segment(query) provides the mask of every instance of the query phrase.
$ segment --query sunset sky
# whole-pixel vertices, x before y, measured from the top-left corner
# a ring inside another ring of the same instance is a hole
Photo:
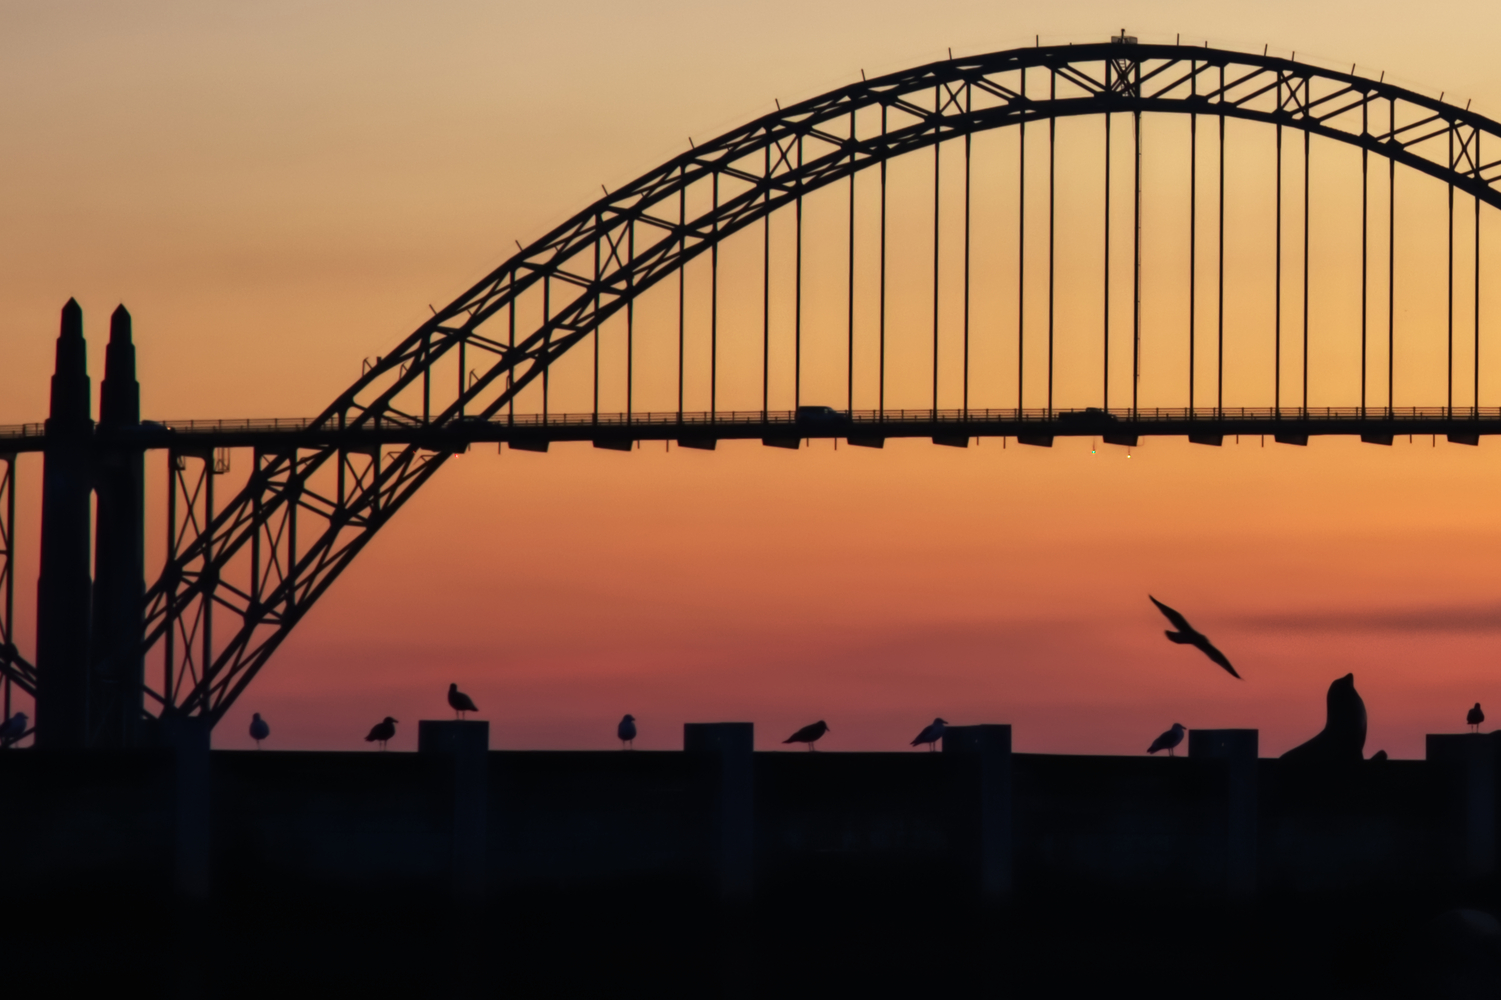
[[[1501,713],[1501,441],[1470,448],[1420,439],[1385,448],[1326,438],[1302,449],[1246,439],[1217,450],[1159,438],[1128,451],[1071,438],[1045,450],[988,440],[964,451],[896,440],[879,452],[817,442],[797,454],[741,442],[703,453],[649,444],[631,455],[563,444],[542,455],[480,447],[451,461],[334,585],[215,732],[216,747],[242,748],[251,711],[269,720],[274,748],[358,749],[367,727],[389,713],[402,721],[393,749],[414,749],[417,719],[447,717],[443,694],[453,680],[476,699],[497,748],[610,748],[619,716],[636,715],[642,749],[677,749],[684,721],[753,720],[763,750],[808,721],[828,720],[827,750],[899,750],[936,714],[954,723],[1011,722],[1019,751],[1138,754],[1167,726],[1260,728],[1262,755],[1279,754],[1321,727],[1328,682],[1352,670],[1372,718],[1367,750],[1421,757],[1424,733],[1458,731],[1475,700]],[[123,300],[135,317],[144,416],[149,418],[313,416],[359,375],[361,359],[381,354],[513,252],[610,190],[700,142],[774,109],[859,79],[946,57],[1048,42],[1098,42],[1123,27],[1147,41],[1190,39],[1359,67],[1501,119],[1494,43],[1501,20],[1492,3],[1371,4],[1120,2],[894,4],[882,2],[610,3],[9,3],[0,4],[0,425],[44,419],[59,307],[72,295],[84,306],[96,392],[110,309]],[[22,651],[32,652],[41,457],[22,457],[17,608]],[[1182,610],[1232,658],[1246,680],[1237,683],[1191,649],[1169,645],[1148,592]],[[1433,297],[1409,299],[1410,323],[1433,321]],[[160,499],[165,459],[148,460],[149,489]],[[160,524],[152,523],[151,577],[161,560]],[[1485,335],[1501,346],[1501,310]],[[1501,368],[1486,399],[1501,405]]]

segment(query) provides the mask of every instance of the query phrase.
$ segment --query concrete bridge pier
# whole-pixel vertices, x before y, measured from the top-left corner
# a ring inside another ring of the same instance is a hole
[[[1225,895],[1232,901],[1247,901],[1256,894],[1258,821],[1257,765],[1259,748],[1259,731],[1254,729],[1224,729],[1220,730],[1191,730],[1189,736],[1189,758],[1224,761],[1226,786]]]
[[[696,758],[693,774],[700,800],[705,803],[709,853],[713,867],[714,886],[719,896],[716,932],[718,983],[705,992],[729,998],[751,997],[755,948],[751,909],[755,886],[754,843],[754,728],[752,723],[689,724],[684,725],[684,752]]]
[[[700,758],[699,776],[708,806],[708,828],[718,890],[723,900],[729,903],[748,903],[754,894],[753,723],[693,724],[684,725],[684,751]]]
[[[451,887],[454,900],[476,905],[488,895],[487,838],[489,723],[485,721],[424,721],[418,725],[418,754],[447,755],[452,759],[453,788]]]
[[[1426,738],[1426,759],[1443,764],[1454,777],[1462,829],[1462,873],[1467,879],[1482,880],[1492,878],[1497,873],[1496,824],[1497,774],[1496,759],[1501,733],[1429,734]]]
[[[208,901],[211,889],[211,802],[210,727],[206,719],[196,716],[165,716],[154,724],[157,745],[172,752],[174,857],[173,866],[174,889],[179,902],[191,907]]]
[[[999,909],[1010,901],[1013,886],[1011,725],[977,725],[946,728],[943,739],[943,753],[973,766],[962,770],[956,789],[956,816],[961,828],[960,836],[967,841],[969,864],[974,873],[981,905],[988,909]]]

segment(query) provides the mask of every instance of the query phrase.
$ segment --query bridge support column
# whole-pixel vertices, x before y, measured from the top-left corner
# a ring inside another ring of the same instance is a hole
[[[172,752],[174,887],[179,901],[189,904],[199,903],[208,899],[211,885],[211,823],[210,804],[211,786],[210,739],[211,729],[207,719],[197,716],[170,715],[153,723],[155,745]]]
[[[92,489],[92,422],[82,310],[72,298],[63,308],[45,433],[41,538],[37,607],[37,654],[36,746],[48,749],[78,749],[87,746],[90,615],[90,496]]]
[[[451,886],[454,899],[475,904],[487,897],[489,886],[487,847],[489,722],[483,721],[424,721],[418,723],[418,750],[420,754],[446,755],[451,758],[453,787]]]
[[[138,745],[143,714],[144,657],[142,653],[144,592],[144,449],[139,446],[139,387],[136,379],[130,315],[122,304],[112,315],[100,406],[98,467],[96,471],[96,540],[89,710],[89,746],[94,747],[128,747]]]
[[[954,757],[958,768],[956,793],[956,817],[960,826],[960,844],[969,856],[969,865],[975,875],[981,906],[998,909],[1009,901],[1012,891],[1012,773],[1010,725],[978,725],[946,728],[943,739],[943,753]]]
[[[1497,872],[1496,769],[1497,742],[1501,733],[1475,734],[1431,734],[1426,737],[1426,759],[1449,770],[1457,796],[1461,829],[1462,875],[1468,879],[1488,879]]]
[[[709,852],[714,864],[714,887],[719,896],[716,926],[717,994],[727,998],[750,998],[755,960],[754,930],[750,905],[755,890],[754,843],[753,758],[754,732],[752,723],[722,723],[714,724],[684,724],[684,751],[695,758],[692,778],[700,793],[699,800],[706,803]]]
[[[1221,730],[1191,730],[1189,737],[1189,758],[1223,761],[1225,765],[1226,799],[1225,864],[1225,893],[1230,899],[1240,901],[1252,899],[1256,892],[1258,824],[1258,780],[1257,771],[1259,732],[1254,729],[1225,729]]]
[[[726,903],[746,903],[752,898],[754,889],[753,723],[693,724],[684,725],[684,751],[698,757],[701,765],[697,774],[708,802],[710,847],[716,869],[718,890]]]
[[[0,685],[0,717],[7,719],[12,715],[13,682],[11,671],[17,668],[14,625],[14,596],[15,562],[14,542],[16,467],[16,455],[12,453],[0,453],[0,668],[4,668],[4,677]]]

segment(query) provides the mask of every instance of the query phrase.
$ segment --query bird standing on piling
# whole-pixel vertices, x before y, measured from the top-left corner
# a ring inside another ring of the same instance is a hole
[[[1481,705],[1478,701],[1474,706],[1467,714],[1467,723],[1475,733],[1479,731],[1479,726],[1484,722],[1485,718],[1484,714],[1481,709]]]
[[[395,736],[395,724],[399,721],[389,716],[373,727],[365,738],[365,742],[378,742],[382,751],[386,749],[387,741]]]
[[[923,729],[910,745],[914,747],[923,744],[928,744],[930,752],[936,750],[936,743],[942,739],[947,722],[941,718],[935,718],[934,722]]]
[[[449,689],[447,697],[449,706],[456,711],[456,717],[462,721],[465,712],[477,712],[478,708],[469,696],[458,690],[456,683],[451,683]]]
[[[8,747],[23,737],[27,731],[28,717],[24,712],[17,712],[0,724],[0,747]]]
[[[1207,657],[1237,679],[1241,679],[1226,656],[1211,643],[1206,636],[1192,627],[1181,613],[1157,600],[1149,594],[1149,598],[1179,631],[1166,631],[1165,635],[1171,641],[1177,644],[1188,644],[1200,649]]]
[[[825,721],[821,720],[813,724],[801,728],[786,740],[783,740],[784,744],[799,743],[805,743],[810,751],[815,750],[814,743],[830,730]]]
[[[637,734],[634,717],[627,713],[617,726],[617,736],[622,743],[622,749],[633,748],[633,742]]]
[[[258,713],[254,713],[249,728],[249,734],[255,742],[258,750],[262,741],[270,736],[270,732],[269,727]]]
[[[1165,749],[1169,752],[1169,757],[1174,756],[1173,750],[1182,742],[1187,729],[1181,724],[1175,722],[1170,730],[1163,733],[1153,741],[1147,752],[1153,754]]]

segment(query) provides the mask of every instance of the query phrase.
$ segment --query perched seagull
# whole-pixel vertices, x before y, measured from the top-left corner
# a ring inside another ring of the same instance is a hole
[[[27,731],[28,717],[24,712],[17,712],[0,725],[0,746],[8,746],[23,737]]]
[[[821,720],[813,724],[801,728],[783,743],[788,744],[800,742],[807,744],[810,751],[815,750],[814,743],[830,730],[826,723]]]
[[[934,722],[923,729],[910,745],[915,746],[925,744],[929,746],[930,752],[936,749],[936,743],[942,739],[947,722],[941,718],[935,718]]]
[[[1478,732],[1479,726],[1484,722],[1485,718],[1484,714],[1481,709],[1480,703],[1477,702],[1467,715],[1467,723],[1472,727],[1472,731]]]
[[[1165,631],[1167,638],[1174,643],[1193,645],[1199,649],[1211,660],[1237,679],[1241,679],[1226,656],[1213,645],[1207,637],[1193,628],[1182,614],[1149,595],[1150,599],[1175,627],[1178,631]]]
[[[458,718],[462,720],[465,712],[477,712],[478,708],[469,696],[459,691],[455,682],[451,683],[449,689],[447,697],[449,706],[455,710]]]
[[[255,713],[249,728],[249,734],[256,743],[258,750],[262,741],[270,736],[270,731],[269,727],[259,714]]]
[[[387,741],[395,736],[395,724],[399,721],[389,716],[372,728],[365,738],[365,742],[378,742],[382,751],[386,749]]]
[[[1170,757],[1174,756],[1173,751],[1183,740],[1186,730],[1182,724],[1174,723],[1170,730],[1166,731],[1154,740],[1147,752],[1152,754],[1165,749],[1169,752]]]
[[[632,744],[637,734],[634,717],[627,713],[617,726],[617,736],[621,740],[623,749],[627,749],[627,744]]]

